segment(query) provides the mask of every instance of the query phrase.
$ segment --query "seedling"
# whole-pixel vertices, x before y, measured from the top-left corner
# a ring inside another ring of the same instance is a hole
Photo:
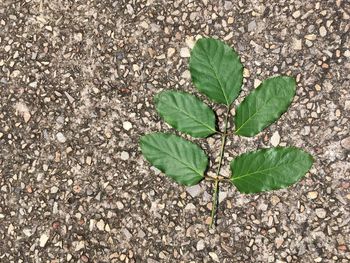
[[[234,134],[247,137],[253,137],[279,118],[287,109],[291,103],[295,94],[296,84],[294,78],[287,76],[279,76],[266,79],[242,101],[236,109],[236,114],[234,119],[235,127],[235,132],[228,132],[228,123],[232,103],[239,94],[243,81],[243,68],[238,55],[235,51],[221,41],[209,38],[203,38],[197,41],[191,53],[189,68],[193,82],[196,88],[210,99],[225,106],[226,110],[223,130],[219,131],[216,127],[216,118],[213,110],[195,96],[188,93],[175,91],[163,91],[155,96],[156,109],[162,118],[170,125],[179,131],[197,138],[205,138],[215,134],[221,134],[221,148],[215,176],[206,175],[208,163],[208,156],[199,146],[179,136],[165,133],[154,133],[141,136],[140,143],[142,153],[149,162],[178,183],[188,186],[193,186],[204,179],[213,181],[214,187],[210,227],[215,222],[218,203],[219,187],[219,182],[229,182],[236,186],[240,193],[256,193],[285,188],[295,183],[306,174],[311,167],[313,162],[312,156],[300,149],[293,147],[274,147],[245,153],[233,159],[230,165],[231,174],[230,178],[220,175],[227,136]]]

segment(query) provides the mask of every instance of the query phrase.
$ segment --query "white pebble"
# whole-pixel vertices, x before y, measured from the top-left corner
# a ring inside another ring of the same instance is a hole
[[[277,130],[276,132],[274,132],[270,140],[271,144],[275,147],[279,145],[278,144],[280,143],[280,136]]]
[[[186,46],[185,48],[181,48],[180,51],[180,56],[185,58],[186,57],[190,57],[190,52],[188,48]]]
[[[56,134],[56,136],[57,140],[61,143],[65,143],[66,141],[66,139],[64,135],[60,132]]]
[[[124,150],[121,154],[121,159],[124,160],[128,160],[129,158],[129,153],[125,151]]]
[[[211,257],[213,261],[218,262],[220,262],[218,257],[216,253],[212,252],[209,252],[209,256]]]
[[[132,124],[128,121],[124,122],[123,123],[123,128],[128,131],[132,128]]]
[[[96,227],[101,231],[103,231],[105,226],[105,224],[103,220],[102,219],[100,220],[96,223]]]
[[[121,210],[124,208],[124,204],[120,201],[117,201],[116,204],[118,209]]]
[[[49,238],[49,237],[48,235],[44,233],[44,235],[43,233],[40,237],[39,243],[40,247],[44,247],[46,244]]]
[[[318,217],[322,219],[326,217],[326,210],[322,208],[317,208],[315,211],[315,212],[317,216]]]
[[[327,31],[325,27],[323,26],[321,26],[319,30],[320,36],[323,37],[327,35]]]
[[[199,240],[197,243],[196,247],[197,251],[203,250],[205,248],[205,244],[203,240]]]

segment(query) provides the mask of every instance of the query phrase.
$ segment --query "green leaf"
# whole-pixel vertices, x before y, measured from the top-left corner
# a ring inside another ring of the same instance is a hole
[[[164,120],[173,127],[180,131],[188,134],[194,137],[204,138],[216,132],[215,127],[215,116],[213,111],[205,104],[196,97],[188,93],[172,91],[163,91],[155,96],[155,102],[157,111]]]
[[[254,193],[285,188],[293,184],[306,174],[313,164],[313,159],[311,155],[297,148],[291,147],[275,147],[277,148],[263,149],[243,154],[234,159],[231,163],[231,169],[232,175],[230,179],[233,184],[237,187],[240,192],[245,193]]]
[[[253,91],[246,97],[236,110],[235,123],[236,134],[243,136],[250,137],[255,135],[260,132],[269,125],[275,121],[285,112],[292,101],[295,94],[296,83],[293,77],[279,76],[277,77],[269,78],[264,81]]]
[[[190,62],[190,69],[192,80],[197,89],[206,95],[211,99],[219,103],[230,105],[238,95],[242,86],[243,76],[243,68],[238,55],[232,48],[222,42],[221,41],[209,38],[202,38],[197,41],[191,53]]]
[[[195,144],[175,135],[162,133],[153,133],[141,137],[140,142],[142,153],[149,162],[174,180],[179,183],[188,186],[194,185],[200,182],[204,177],[204,173],[208,164],[208,157],[200,147]]]

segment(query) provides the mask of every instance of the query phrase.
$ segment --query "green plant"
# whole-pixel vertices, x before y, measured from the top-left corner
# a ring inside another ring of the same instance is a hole
[[[142,136],[140,142],[142,153],[148,161],[177,182],[189,186],[197,184],[204,179],[214,181],[214,188],[210,227],[215,220],[218,203],[219,183],[227,181],[236,186],[241,193],[255,193],[284,188],[293,184],[303,177],[312,166],[313,160],[311,155],[295,147],[277,147],[245,153],[235,158],[230,164],[231,177],[229,178],[220,175],[225,147],[226,137],[233,133],[228,133],[228,122],[232,103],[239,94],[243,81],[243,68],[238,55],[235,51],[221,41],[209,38],[203,38],[197,41],[191,53],[190,62],[190,71],[193,82],[197,89],[215,102],[225,105],[226,111],[223,131],[219,131],[216,127],[216,120],[214,111],[196,97],[187,93],[175,91],[163,91],[155,96],[156,109],[160,115],[166,122],[179,131],[197,138],[205,138],[214,134],[220,134],[222,138],[218,165],[215,176],[207,175],[208,158],[204,151],[197,145],[178,136],[164,133],[155,133]],[[293,77],[279,76],[266,79],[255,90],[250,93],[236,109],[235,122],[235,134],[247,137],[254,136],[279,118],[282,113],[286,111],[295,96],[296,83]]]

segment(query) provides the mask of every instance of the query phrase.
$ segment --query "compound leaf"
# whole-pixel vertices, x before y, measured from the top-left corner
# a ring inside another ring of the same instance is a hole
[[[246,153],[239,156],[232,161],[230,166],[232,175],[230,179],[233,184],[237,187],[240,192],[245,193],[254,193],[285,188],[293,184],[306,174],[313,164],[313,159],[311,155],[297,148],[291,147],[275,147],[277,148],[263,149]]]
[[[269,78],[262,82],[255,90],[250,93],[236,109],[235,124],[236,134],[243,136],[250,137],[255,135],[260,132],[269,125],[275,121],[285,112],[292,101],[295,94],[296,84],[294,78],[285,76],[279,76],[277,77]]]
[[[204,173],[208,164],[208,157],[200,147],[195,144],[175,135],[162,133],[153,133],[141,137],[140,142],[141,149],[144,156],[152,165],[156,167],[178,183],[190,186],[197,184],[204,178]]]
[[[173,127],[180,131],[195,137],[204,138],[216,132],[215,125],[215,113],[205,104],[196,97],[188,93],[172,91],[163,91],[155,96],[155,103],[157,111],[164,120]]]
[[[230,105],[238,95],[242,86],[243,76],[243,68],[238,55],[232,48],[220,41],[210,38],[202,38],[197,41],[191,53],[190,62],[190,71],[193,83],[197,88],[198,90],[206,95],[211,99],[222,104]]]

